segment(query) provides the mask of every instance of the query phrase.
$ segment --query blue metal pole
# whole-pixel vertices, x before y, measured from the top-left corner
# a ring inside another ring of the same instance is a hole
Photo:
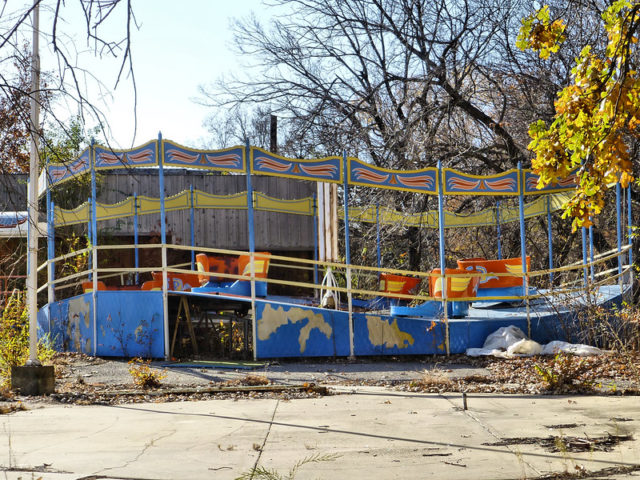
[[[629,252],[629,266],[633,265],[632,247],[633,241],[633,226],[632,209],[631,186],[630,184],[627,188],[627,209],[628,219],[627,223],[628,223],[627,227],[628,233],[627,232],[628,238],[628,243],[630,247]]]
[[[377,202],[376,207],[376,220],[377,234],[376,238],[377,254],[377,267],[381,269],[381,231],[379,215],[379,205]]]
[[[248,216],[249,252],[255,252],[255,238],[254,215],[253,192],[251,173],[249,163],[250,150],[249,139],[246,140],[247,160],[248,158],[246,179],[247,185],[247,208]]]
[[[91,197],[88,197],[87,201],[89,208],[89,217],[87,224],[87,235],[90,245],[92,247],[94,243],[92,229],[92,222],[91,218],[93,215],[92,201]],[[88,267],[89,271],[88,276],[88,280],[92,280],[93,277],[91,271],[93,267],[93,259],[92,254],[88,254]]]
[[[594,253],[593,234],[593,230],[592,226],[589,226],[588,231],[589,247],[590,267],[590,274],[592,283],[595,282],[594,269]]]
[[[160,155],[159,162],[159,196],[160,200],[161,230],[161,242],[164,246],[166,243],[166,221],[165,214],[166,216],[165,207],[165,180],[164,175],[163,160],[162,155]],[[162,135],[160,132],[158,135],[158,142],[161,146],[162,140]]]
[[[251,153],[251,149],[248,138],[246,139],[245,150],[246,154],[245,156],[247,161],[246,168],[247,200],[248,241],[251,260],[250,264],[251,276],[254,277],[255,273],[255,267],[254,263],[255,259],[255,241],[254,218],[253,191],[251,172],[251,166],[252,162]],[[253,321],[252,322],[253,350],[253,358],[257,361],[257,317],[255,297],[256,296],[255,279],[251,279],[251,300]]]
[[[48,222],[48,257],[50,261],[49,282],[50,288],[50,292],[48,300],[50,304],[55,301],[55,290],[53,282],[55,281],[55,262],[52,261],[55,257],[55,231],[54,210],[55,206],[53,201],[49,200],[49,206],[50,210]]]
[[[95,167],[91,169],[91,198],[92,200],[91,204],[92,212],[91,218],[92,222],[91,223],[92,233],[94,245],[97,245],[97,204],[96,206],[97,198],[96,176]]]
[[[444,275],[446,263],[445,256],[445,227],[444,204],[444,197],[442,175],[441,163],[439,160],[437,165],[438,171],[438,217],[439,239],[439,261],[442,275]],[[446,291],[446,287],[443,284],[443,295]]]
[[[55,257],[54,207],[54,204],[51,198],[51,191],[48,172],[48,168],[45,167],[46,196],[47,210],[47,254],[49,263],[48,272],[49,281],[48,296],[48,303],[50,304],[55,301],[55,292],[53,283],[55,280],[55,263],[52,261]]]
[[[618,258],[618,274],[621,275],[622,273],[622,258],[620,254],[621,250],[622,242],[622,232],[621,197],[621,187],[619,181],[616,184],[616,217],[617,225],[616,223]]]
[[[523,294],[525,298],[527,321],[527,333],[530,338],[531,336],[531,324],[530,313],[529,290],[529,279],[528,275],[526,246],[525,225],[524,204],[525,178],[522,168],[521,162],[518,162],[518,171],[519,213],[520,232],[521,250],[522,272],[524,274],[523,279]]]
[[[314,192],[313,197],[313,227],[314,247],[313,258],[315,262],[319,261],[318,260],[318,217],[317,196]],[[316,263],[314,265],[314,284],[317,285],[318,283],[318,264]]]
[[[194,210],[194,194],[193,185],[190,185],[190,238],[192,250],[191,251],[191,270],[195,272],[195,248],[194,250],[195,244],[195,232],[194,223],[195,219]]]
[[[347,167],[348,169],[347,160],[347,156],[346,151],[343,151],[343,166],[344,170],[343,191],[343,202],[345,229],[345,260],[347,265],[351,265],[350,246],[349,218],[348,211],[348,180]]]
[[[582,243],[583,265],[583,279],[585,290],[588,290],[588,275],[587,262],[588,264],[587,255],[587,251],[586,228],[582,226],[581,230],[582,234]]]
[[[501,230],[500,207],[500,201],[496,201],[496,219],[497,235],[497,239],[498,259],[502,259],[501,236]]]
[[[352,310],[351,275],[351,257],[350,252],[349,217],[348,211],[349,197],[349,189],[348,184],[349,170],[348,159],[346,150],[343,150],[343,192],[345,236],[345,250],[346,272],[346,279],[348,306],[349,329],[350,347],[350,356],[354,358],[354,330]]]
[[[550,196],[548,195],[546,196],[547,212],[547,227],[548,239],[549,269],[553,270],[554,266],[553,255],[552,227],[552,218],[550,204]],[[550,271],[549,274],[550,285],[552,286],[553,282],[553,271]]]
[[[438,221],[439,243],[439,252],[441,288],[443,303],[443,312],[446,326],[445,331],[445,342],[447,356],[450,352],[449,331],[447,300],[448,293],[446,273],[445,244],[445,226],[444,203],[443,175],[441,161],[439,160],[437,164],[438,174]],[[429,292],[433,295],[434,292]]]
[[[162,135],[159,131],[157,141],[159,154],[158,159],[160,211],[161,220],[161,251],[162,273],[163,322],[164,332],[164,351],[165,359],[168,359],[170,354],[169,335],[168,288],[167,256],[166,243],[166,228],[165,195],[165,183],[163,163],[164,159],[164,153]],[[197,349],[196,344],[193,349]]]
[[[138,247],[139,241],[139,232],[138,221],[139,223],[138,214],[138,200],[137,193],[134,193],[134,247],[135,267],[136,271],[135,278],[135,284],[139,286],[139,271],[138,273],[139,265],[139,251]]]
[[[93,141],[92,141],[90,157],[92,158],[91,167],[91,220],[92,242],[93,247],[97,246],[98,241],[97,238],[97,188],[96,183],[95,160],[95,152],[93,146]],[[94,266],[94,268],[97,268],[97,261]],[[94,247],[94,252],[96,252]]]
[[[97,231],[97,195],[95,163],[95,151],[94,142],[92,138],[90,152],[91,178],[91,193],[92,199],[91,206],[92,210],[91,221],[93,237],[92,249],[93,267],[95,274],[92,279],[93,283],[92,295],[93,311],[93,354],[97,356],[97,343],[98,345],[97,329],[98,291],[98,280],[99,276],[98,272]]]
[[[521,249],[522,269],[523,274],[527,274],[527,266],[526,257],[527,259],[526,248],[525,223],[524,208],[524,200],[523,175],[521,162],[518,162],[519,180],[519,212],[520,234]],[[523,296],[528,296],[528,287],[526,277],[523,277]]]

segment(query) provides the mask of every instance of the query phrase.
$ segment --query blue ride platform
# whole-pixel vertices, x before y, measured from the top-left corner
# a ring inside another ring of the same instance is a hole
[[[445,322],[438,308],[431,304],[411,310],[415,315],[405,316],[401,306],[386,312],[353,312],[353,354],[357,356],[374,355],[414,355],[446,353],[447,327],[450,353],[464,353],[467,348],[481,347],[488,335],[501,327],[514,325],[526,332],[530,330],[532,338],[541,343],[557,340],[572,340],[578,312],[590,302],[583,295],[568,294],[561,296],[541,297],[530,301],[528,320],[526,304],[498,302],[489,303],[475,302],[469,307],[467,316]],[[103,356],[137,356],[164,357],[166,336],[161,291],[96,291],[94,308],[93,292],[55,302],[40,310],[38,316],[39,336],[49,335],[58,349]],[[299,299],[284,297],[255,298],[256,358],[349,356],[351,352],[349,333],[349,316],[347,311],[322,308],[310,305],[311,299]],[[251,297],[244,295],[227,294],[230,290],[204,292],[195,290],[190,292],[169,291],[169,301],[176,305],[183,297],[189,303],[200,302],[212,309],[230,309],[245,313],[251,309]],[[600,286],[590,301],[603,306],[619,305],[631,287]]]

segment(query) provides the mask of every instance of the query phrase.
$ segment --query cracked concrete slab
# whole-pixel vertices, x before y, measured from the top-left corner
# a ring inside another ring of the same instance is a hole
[[[322,459],[301,466],[295,478],[363,478],[532,479],[553,472],[599,471],[614,466],[633,466],[640,462],[640,441],[636,432],[640,426],[640,407],[636,397],[556,397],[546,396],[468,395],[468,410],[462,410],[462,395],[434,395],[396,392],[374,387],[358,387],[345,394],[289,401],[269,399],[136,404],[113,406],[52,406],[0,416],[0,464],[6,479],[30,478],[29,467],[46,465],[49,470],[33,475],[46,480],[97,479],[233,479],[257,465],[283,474],[303,459]],[[596,436],[606,434],[633,434],[633,439],[617,446],[610,452],[551,453],[536,445],[485,446],[505,438],[563,435]],[[607,478],[633,478],[640,475],[640,470],[623,475],[612,474]],[[22,471],[6,471],[11,466]]]

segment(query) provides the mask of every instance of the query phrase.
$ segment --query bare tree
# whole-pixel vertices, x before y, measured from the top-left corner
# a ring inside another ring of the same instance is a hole
[[[544,62],[531,53],[514,49],[521,18],[530,13],[531,2],[519,0],[269,0],[286,12],[266,25],[252,17],[234,22],[236,50],[256,62],[250,75],[221,80],[209,87],[201,87],[202,103],[221,109],[269,105],[279,116],[286,134],[279,151],[296,157],[339,153],[343,149],[381,167],[407,169],[434,166],[439,159],[446,166],[481,173],[494,173],[515,167],[518,161],[528,166],[528,125],[537,118],[552,118],[557,90],[567,83],[575,54],[582,48],[583,40],[602,44],[589,25],[596,22],[605,0],[552,0],[553,8],[562,10],[562,18],[569,18],[570,28],[583,34],[556,59]],[[356,191],[353,200],[362,203],[391,204],[404,211],[417,212],[433,208],[428,198],[381,191]],[[433,244],[433,232],[422,234],[416,229],[386,229],[391,241],[406,247],[409,268],[417,269],[427,245]],[[452,202],[448,207],[462,213],[492,205],[492,198],[481,200]],[[494,232],[486,232],[488,244]],[[460,240],[460,248],[470,247]]]
[[[30,7],[4,2],[0,10],[0,92],[1,99],[13,99],[14,104],[19,105],[12,128],[29,133],[28,111],[23,104],[30,98],[29,86],[21,72],[31,66],[30,49],[27,43],[31,33],[31,14],[36,5],[44,12],[40,25],[41,45],[54,57],[56,68],[52,71],[44,72],[40,91],[42,118],[63,131],[66,127],[66,116],[60,116],[61,104],[71,111],[72,116],[79,115],[83,123],[97,123],[104,132],[109,126],[95,98],[89,98],[92,87],[99,88],[104,92],[109,92],[117,87],[125,78],[132,83],[135,97],[135,79],[133,69],[131,42],[131,30],[137,27],[130,0],[89,0],[72,4],[63,0],[35,0]],[[95,57],[116,59],[118,66],[111,85],[105,85],[105,79],[97,79],[79,60],[81,50],[89,50]],[[80,44],[75,36],[79,28],[77,18],[82,18],[84,34],[84,45]],[[108,28],[113,30],[112,23],[121,28],[114,39],[102,34]],[[2,158],[0,162],[14,162],[15,160]],[[135,106],[131,114],[135,115]],[[37,134],[43,135],[41,130]]]
[[[29,141],[32,136],[39,140],[41,161],[53,151],[63,151],[48,143],[53,138],[63,142],[77,138],[77,116],[83,125],[89,122],[98,124],[104,134],[108,125],[95,99],[90,97],[94,85],[108,91],[117,88],[118,84],[126,79],[132,83],[135,93],[135,83],[131,50],[131,33],[136,24],[130,0],[85,0],[73,3],[62,0],[35,0],[28,7],[21,2],[2,2],[0,9],[0,174],[22,172],[29,171],[28,158]],[[33,11],[37,6],[40,11],[40,44],[54,61],[53,71],[43,72],[37,97],[43,122],[32,129],[29,115],[29,101],[36,96],[31,87],[30,74],[32,67],[31,46],[29,42],[31,38]],[[82,65],[79,52],[87,50],[97,57],[114,59],[118,64],[112,83],[107,86]],[[7,181],[0,184],[4,206],[11,205],[14,210],[26,210],[24,197],[8,198],[15,193],[15,188],[2,188],[9,185],[18,185],[24,188],[23,182]],[[24,259],[20,253],[25,246],[20,243],[12,250],[19,269],[24,269]],[[43,126],[46,122],[56,131],[56,137],[45,134]],[[110,32],[116,31],[110,24],[121,27],[115,38],[104,33],[108,28]],[[68,157],[58,156],[55,161],[70,161],[71,152]],[[84,40],[77,41],[78,27]]]

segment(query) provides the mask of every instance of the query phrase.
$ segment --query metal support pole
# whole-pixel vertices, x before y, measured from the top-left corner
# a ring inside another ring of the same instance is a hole
[[[631,267],[633,264],[632,246],[633,244],[633,228],[632,207],[631,188],[631,184],[627,188],[627,212],[628,216],[627,225],[627,229],[628,243],[630,247],[629,252],[629,266]],[[631,270],[631,281],[633,278],[633,270]]]
[[[592,284],[595,282],[594,267],[594,251],[593,234],[593,230],[592,226],[589,226],[588,231],[589,248],[590,268],[590,276]]]
[[[380,204],[376,203],[376,236],[377,258],[377,266],[380,270],[381,266],[381,231],[379,215],[379,205]],[[378,275],[380,277],[380,271]]]
[[[617,241],[617,245],[618,253],[621,253],[622,239],[621,214],[621,187],[619,181],[616,185],[616,223]],[[618,274],[621,275],[622,273],[622,259],[620,255],[618,257]]]
[[[500,201],[496,201],[496,216],[497,238],[497,249],[498,259],[502,259],[501,236],[501,230],[500,207]]]
[[[521,253],[523,280],[523,294],[526,306],[528,336],[531,337],[530,307],[529,300],[529,281],[527,265],[526,241],[525,228],[524,203],[524,174],[523,174],[521,162],[518,162],[518,176],[519,180],[518,185],[519,199],[519,215],[520,231]]]
[[[446,272],[445,241],[445,225],[444,204],[443,173],[440,160],[437,164],[438,172],[438,214],[439,248],[439,256],[441,276],[441,285],[443,312],[445,324],[445,338],[446,354],[450,355],[450,337],[448,317],[448,305],[447,301],[448,291]]]
[[[623,261],[621,252],[622,242],[622,220],[621,207],[622,199],[621,186],[618,181],[616,184],[616,227],[617,239],[618,261],[618,267],[619,283],[622,294],[623,286],[622,272],[623,270]]]
[[[93,272],[92,278],[93,284],[92,292],[93,308],[93,355],[97,355],[97,346],[98,342],[97,331],[97,315],[98,305],[97,301],[98,295],[98,252],[96,247],[98,242],[97,233],[97,190],[95,166],[95,153],[94,142],[92,139],[90,149],[91,181],[91,217],[92,247],[91,251]]]
[[[94,242],[92,232],[92,224],[91,217],[93,216],[92,203],[91,197],[88,197],[87,202],[89,209],[89,218],[87,224],[87,236],[90,248],[92,248]],[[92,254],[88,254],[88,271],[89,269],[88,277],[89,281],[93,279],[93,261]]]
[[[139,233],[138,204],[138,200],[137,193],[134,193],[134,257],[136,273],[135,276],[135,284],[139,286],[139,251],[138,247],[139,243]]]
[[[53,260],[55,256],[54,205],[51,196],[51,190],[48,175],[45,170],[46,193],[47,213],[47,254],[48,262],[47,266],[48,272],[48,287],[47,291],[48,303],[50,306],[55,300],[55,292],[54,288],[55,274],[55,264]]]
[[[250,285],[251,298],[252,320],[253,354],[253,359],[257,361],[257,323],[258,321],[256,309],[256,296],[255,273],[255,233],[254,210],[254,199],[251,172],[252,168],[251,147],[247,138],[245,144],[247,161],[246,170],[247,198],[247,206],[248,238],[250,258],[250,272],[251,276]]]
[[[546,196],[547,216],[547,223],[548,245],[549,265],[549,269],[553,270],[554,266],[553,255],[553,248],[552,225],[552,218],[550,204],[550,196],[548,195]],[[553,271],[549,271],[549,276],[550,286],[553,287]]]
[[[166,360],[169,360],[170,351],[169,336],[168,290],[167,260],[166,237],[166,222],[165,199],[165,187],[164,170],[163,166],[164,158],[163,142],[161,132],[158,133],[158,152],[160,152],[158,161],[159,171],[159,187],[161,226],[161,251],[162,273],[162,293],[163,315],[164,341],[164,355]]]
[[[318,194],[314,193],[312,202],[313,216],[313,227],[314,247],[313,258],[316,263],[314,263],[314,284],[318,286],[318,264],[317,264],[319,256],[318,253],[318,214],[317,195]]]
[[[352,294],[351,289],[352,285],[351,276],[350,236],[349,233],[349,221],[348,206],[349,200],[348,195],[349,191],[348,184],[348,167],[348,160],[346,150],[343,150],[343,197],[345,234],[345,250],[346,272],[346,279],[348,306],[349,337],[350,343],[350,357],[354,357],[354,331],[352,305]]]
[[[587,262],[588,264],[587,255],[587,242],[586,238],[587,236],[585,227],[581,227],[582,239],[582,244],[583,266],[583,281],[585,290],[588,294],[588,286],[589,284],[588,275]]]
[[[192,250],[191,251],[191,270],[194,271],[196,270],[195,263],[195,230],[194,223],[195,219],[194,208],[194,194],[193,185],[190,185],[190,238]]]

